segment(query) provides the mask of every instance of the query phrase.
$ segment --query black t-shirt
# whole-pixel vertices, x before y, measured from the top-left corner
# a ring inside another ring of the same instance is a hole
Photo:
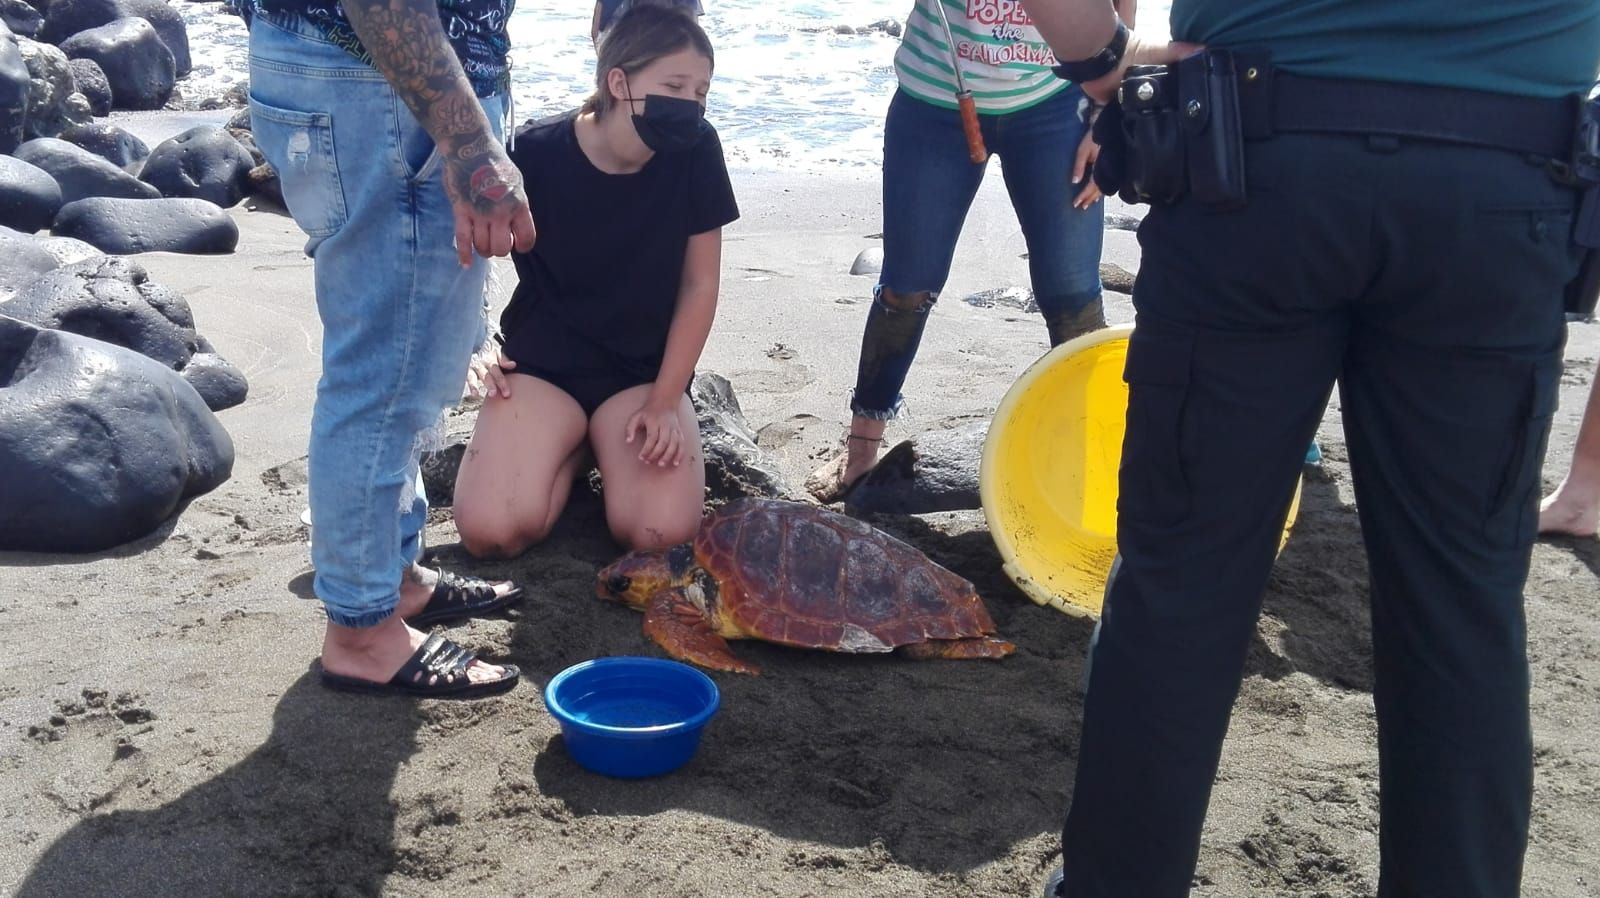
[[[732,223],[739,215],[717,133],[708,124],[696,146],[683,152],[655,154],[638,173],[606,174],[592,164],[577,143],[574,113],[528,124],[518,131],[510,157],[523,176],[538,235],[532,251],[512,255],[520,281],[501,320],[508,354],[522,364],[553,371],[605,370],[643,382],[652,381],[659,370],[677,301],[689,237]]]

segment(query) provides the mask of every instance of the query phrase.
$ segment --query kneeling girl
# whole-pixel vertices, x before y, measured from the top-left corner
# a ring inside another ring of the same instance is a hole
[[[476,556],[513,556],[547,536],[565,504],[573,481],[592,452],[603,477],[606,518],[613,537],[630,550],[663,547],[687,541],[699,526],[705,474],[695,412],[686,394],[714,317],[720,282],[721,227],[739,217],[719,140],[702,116],[713,67],[712,47],[694,18],[674,9],[641,5],[626,12],[600,43],[596,92],[578,113],[531,124],[517,132],[511,157],[522,173],[539,233],[533,250],[513,256],[520,281],[502,318],[503,344],[499,359],[478,358],[470,379],[488,392],[458,476],[454,510],[463,545]]]

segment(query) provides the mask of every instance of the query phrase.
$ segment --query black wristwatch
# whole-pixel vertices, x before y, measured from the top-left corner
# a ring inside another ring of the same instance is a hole
[[[1094,81],[1112,72],[1120,65],[1129,40],[1129,30],[1118,18],[1116,30],[1109,44],[1094,55],[1086,59],[1060,63],[1052,68],[1060,78],[1077,83]]]

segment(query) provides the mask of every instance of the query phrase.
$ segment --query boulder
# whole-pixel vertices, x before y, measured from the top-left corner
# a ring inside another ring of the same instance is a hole
[[[1100,276],[1104,289],[1120,293],[1131,294],[1137,276],[1116,264],[1101,262],[1100,267]]]
[[[882,247],[870,247],[861,251],[853,262],[850,271],[850,275],[876,275],[882,272],[884,254]]]
[[[114,108],[140,110],[161,109],[171,94],[176,82],[176,67],[173,56],[149,23],[141,18],[129,17],[74,34],[60,45],[69,58],[85,58],[94,60],[106,74],[112,89]]]
[[[27,233],[49,228],[62,204],[61,192],[54,178],[38,167],[10,156],[0,156],[0,226]]]
[[[33,235],[0,227],[0,304],[4,304],[43,275],[55,270],[60,264],[55,255],[39,244]]]
[[[23,0],[0,0],[0,24],[6,25],[16,36],[31,38],[35,37],[42,26],[43,18],[42,14],[32,6]]]
[[[59,138],[36,138],[25,143],[16,150],[16,157],[46,171],[57,181],[64,204],[88,198],[109,197],[135,199],[156,199],[161,196],[155,188],[142,182],[101,156]]]
[[[142,140],[120,127],[106,122],[94,122],[89,124],[74,126],[62,132],[59,138],[105,159],[124,171],[131,174],[137,171],[149,155],[149,149]]]
[[[71,98],[78,92],[67,56],[60,49],[49,44],[27,39],[18,39],[19,49],[30,74],[30,99],[26,132],[29,137],[54,137],[67,127],[92,120],[92,113],[86,103],[74,103]]]
[[[191,385],[214,412],[242,404],[248,395],[248,382],[243,372],[210,348],[210,344],[201,337],[201,350],[192,357],[181,373],[183,379]]]
[[[850,490],[845,500],[847,512],[854,515],[866,513],[916,514],[982,508],[979,487],[979,470],[989,422],[983,421],[958,428],[921,434],[895,446],[881,458],[877,465]]]
[[[33,245],[43,249],[54,257],[58,268],[93,258],[101,258],[104,254],[89,244],[77,239],[43,234],[29,235]]]
[[[239,131],[252,131],[250,108],[246,105],[231,117],[224,127],[231,133]],[[236,132],[235,137],[239,136]],[[248,94],[248,85],[246,91]]]
[[[223,129],[214,125],[203,125],[184,132],[158,145],[146,160],[140,178],[158,189],[166,197],[193,197],[207,200],[221,207],[229,207],[243,199],[249,188],[248,174],[256,163],[247,149]]]
[[[450,436],[439,449],[425,451],[420,455],[419,467],[430,508],[453,507],[453,496],[456,479],[471,432]]]
[[[718,503],[749,496],[775,498],[791,496],[791,490],[776,460],[756,444],[756,436],[746,421],[730,383],[725,377],[712,373],[696,374],[689,393],[696,409],[705,458],[708,500]]]
[[[146,252],[172,252],[198,254],[232,253],[240,236],[237,225],[219,206],[204,200],[188,198],[144,200],[96,197],[66,204],[57,215],[52,234],[80,239],[109,254],[132,254]]]
[[[0,550],[51,552],[91,552],[107,549],[151,533],[190,497],[212,490],[230,477],[234,453],[230,437],[196,392],[174,372],[136,352],[76,334],[40,328],[0,314],[0,421],[26,422],[26,426],[0,428],[0,524]]]
[[[39,277],[0,308],[1,313],[37,326],[74,332],[138,352],[180,374],[215,411],[241,403],[248,388],[241,372],[217,354],[209,342],[196,332],[191,308],[181,294],[150,281],[147,272],[136,260],[100,257],[59,268]]]
[[[234,129],[225,129],[251,156],[254,167],[267,164],[266,159],[251,131]]]
[[[117,6],[121,9],[122,15],[142,18],[149,22],[174,57],[176,78],[182,79],[192,72],[192,63],[186,25],[180,13],[166,0],[119,0]]]
[[[104,117],[111,113],[113,100],[110,83],[104,72],[95,61],[85,58],[67,60],[77,89],[86,99],[94,116]]]
[[[24,140],[31,85],[31,78],[19,46],[18,39],[4,23],[0,23],[0,154],[12,153]]]
[[[54,0],[49,7],[44,24],[39,33],[42,40],[61,45],[76,34],[126,18],[141,18],[151,25],[162,43],[174,57],[176,77],[182,78],[191,71],[191,63],[186,26],[180,13],[164,0]]]
[[[257,196],[267,199],[281,209],[287,209],[282,190],[282,186],[275,169],[270,164],[262,163],[251,170],[248,177],[252,193]]]

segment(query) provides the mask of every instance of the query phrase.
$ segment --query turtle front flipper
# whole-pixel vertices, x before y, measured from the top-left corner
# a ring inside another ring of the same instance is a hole
[[[674,658],[712,669],[736,673],[759,674],[760,669],[733,656],[727,641],[714,631],[703,610],[690,599],[682,586],[658,591],[646,605],[643,631]]]
[[[964,639],[944,640],[933,640],[901,646],[897,651],[908,657],[919,660],[948,659],[1001,659],[1016,650],[1014,644],[994,637],[984,636]]]

